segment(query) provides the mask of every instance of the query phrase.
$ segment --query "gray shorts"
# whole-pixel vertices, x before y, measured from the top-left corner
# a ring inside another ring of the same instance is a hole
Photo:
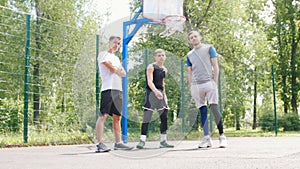
[[[165,109],[168,109],[168,107],[165,100],[165,96],[163,96],[164,98],[162,100],[158,99],[152,91],[147,89],[146,92],[144,104],[143,109],[144,107],[144,111],[148,110],[151,111],[157,110],[157,111]],[[162,92],[163,95],[163,90],[161,90],[159,91]]]
[[[207,100],[209,104],[218,104],[218,89],[216,84],[214,81],[210,81],[202,84],[192,84],[191,89],[191,94],[196,104],[196,107],[199,108],[207,104]]]

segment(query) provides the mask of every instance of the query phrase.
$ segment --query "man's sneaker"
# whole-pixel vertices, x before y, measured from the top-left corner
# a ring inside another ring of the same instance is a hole
[[[160,148],[172,148],[175,146],[173,145],[168,144],[165,140],[161,142],[160,143]]]
[[[219,144],[220,142],[219,147],[222,148],[228,147],[227,146],[227,140],[225,136],[220,136],[219,139]]]
[[[211,136],[205,136],[201,141],[201,142],[198,147],[199,148],[205,148],[212,147],[212,141],[210,137]]]
[[[143,149],[145,145],[145,141],[140,140],[140,141],[136,147],[136,148],[141,149]]]
[[[126,144],[120,143],[115,143],[114,146],[114,150],[130,150],[134,148],[135,147],[124,145]]]
[[[106,146],[106,145],[101,142],[96,145],[97,149],[96,148],[96,153],[109,152],[111,149]]]

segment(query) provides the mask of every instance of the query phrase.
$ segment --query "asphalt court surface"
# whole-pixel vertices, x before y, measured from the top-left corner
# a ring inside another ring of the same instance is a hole
[[[12,148],[4,148],[0,149],[0,169],[98,169],[161,169],[210,169],[214,168],[225,169],[283,169],[300,169],[300,136],[291,136],[287,137],[228,137],[228,148],[218,148],[218,138],[213,138],[213,148],[197,149],[199,140],[188,141],[184,140],[176,141],[168,141],[176,146],[173,148],[159,148],[159,141],[146,142],[145,149],[134,149],[129,151],[113,150],[108,153],[95,153],[96,148],[94,144],[76,145],[52,146]],[[136,146],[138,142],[129,142],[128,145]],[[113,143],[105,143],[111,148],[113,148]]]

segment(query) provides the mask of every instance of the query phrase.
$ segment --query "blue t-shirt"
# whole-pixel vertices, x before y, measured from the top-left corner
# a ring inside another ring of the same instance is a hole
[[[218,56],[217,55],[215,48],[212,46],[209,48],[210,58],[214,58]],[[192,66],[192,64],[187,56],[187,64],[188,68],[190,66]]]

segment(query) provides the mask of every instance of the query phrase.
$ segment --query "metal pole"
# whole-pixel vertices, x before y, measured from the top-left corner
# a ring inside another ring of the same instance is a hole
[[[148,58],[149,54],[149,50],[147,47],[145,50],[145,70],[146,70],[149,63],[148,64],[149,60]]]
[[[144,66],[145,78],[146,80],[146,78],[147,74],[146,76],[147,69],[149,62],[149,50],[147,47],[145,50],[145,62]],[[149,137],[151,133],[153,127],[153,123],[150,122],[149,125],[149,130],[148,131],[150,132],[147,133],[147,137]],[[147,86],[147,82],[145,79],[145,89]]]
[[[181,109],[182,123],[182,132],[185,133],[185,105],[184,107],[185,103],[185,99],[184,86],[185,88],[184,83],[184,62],[185,61],[181,60],[181,106],[180,111]]]
[[[151,24],[155,24],[156,23],[149,20],[150,19],[144,18],[138,19],[138,17],[142,12],[142,8],[140,8],[140,9],[130,21],[123,22],[123,41],[122,60],[122,64],[125,70],[126,74],[126,76],[122,78],[123,96],[122,118],[122,139],[124,143],[127,143],[128,137],[127,131],[128,129],[128,81],[128,72],[127,68],[128,54],[128,44],[143,24],[147,24],[147,23]],[[131,25],[134,24],[136,25],[130,33],[127,32],[127,27]]]
[[[98,59],[98,58],[100,46],[100,35],[96,35],[96,122],[98,118],[98,117],[100,114],[100,98],[99,100],[100,96],[100,90],[99,75]]]
[[[221,81],[221,71],[219,71],[218,85],[219,99],[219,110],[222,117],[222,110],[223,112],[222,105],[222,88],[221,84],[222,86]]]
[[[206,109],[209,111],[210,121],[209,123],[210,133],[213,133],[213,117],[211,109],[211,104],[209,109]]]
[[[28,143],[28,104],[29,86],[29,81],[30,71],[29,73],[30,65],[30,15],[27,14],[26,17],[26,36],[25,53],[25,63],[24,80],[24,130],[23,135],[24,143]]]
[[[123,97],[122,116],[121,122],[122,128],[122,139],[124,143],[127,143],[128,141],[128,133],[127,135],[128,127],[128,72],[127,68],[128,52],[128,43],[126,40],[127,35],[128,37],[127,30],[127,26],[124,22],[123,24],[123,41],[122,60],[122,64],[126,73],[126,76],[122,78]]]
[[[273,96],[274,112],[274,122],[275,130],[275,134],[277,137],[278,130],[277,121],[276,106],[276,92],[275,94],[276,88],[275,84],[274,69],[274,65],[272,65],[272,78],[273,92]]]

